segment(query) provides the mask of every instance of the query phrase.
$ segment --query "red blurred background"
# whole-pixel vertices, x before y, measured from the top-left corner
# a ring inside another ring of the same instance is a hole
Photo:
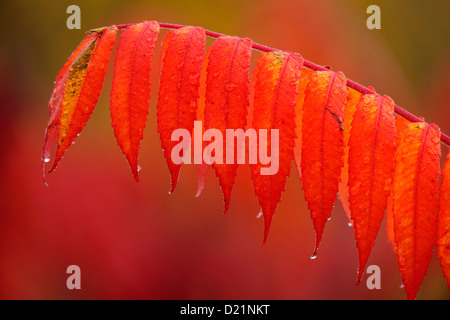
[[[0,84],[0,151],[0,298],[5,299],[406,299],[395,256],[387,240],[384,221],[368,264],[381,266],[381,290],[370,290],[365,286],[366,276],[360,286],[355,285],[358,263],[354,235],[338,201],[327,224],[317,259],[309,260],[314,246],[314,232],[297,173],[293,167],[271,228],[268,243],[262,246],[263,220],[256,218],[259,210],[247,165],[239,167],[228,214],[222,215],[223,197],[213,170],[208,171],[206,190],[196,199],[197,178],[194,166],[183,166],[176,191],[169,196],[170,179],[156,129],[156,106],[158,86],[159,49],[154,58],[150,112],[140,154],[140,182],[136,183],[115,140],[109,117],[109,93],[111,89],[112,62],[96,110],[77,141],[69,150],[56,171],[47,177],[49,186],[45,187],[41,178],[40,155],[48,114],[47,107],[56,74],[88,29],[114,24],[131,23],[146,20],[188,25],[198,25],[213,31],[250,38],[256,42],[280,49],[299,52],[307,59],[345,73],[347,77],[391,96],[396,103],[428,121],[437,123],[445,133],[450,134],[449,82],[450,62],[450,1],[311,1],[289,0],[113,1],[35,1],[1,1]],[[435,252],[417,299],[449,299],[449,293]],[[372,3],[381,7],[382,30],[366,29],[366,9]],[[68,290],[66,286],[66,267],[73,264],[81,267],[81,290]],[[81,7],[81,30],[68,30],[66,9],[71,3]],[[443,158],[447,155],[448,147],[442,145]],[[162,30],[157,49],[167,31]]]

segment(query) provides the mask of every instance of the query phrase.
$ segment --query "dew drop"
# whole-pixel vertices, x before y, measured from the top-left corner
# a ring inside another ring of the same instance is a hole
[[[262,210],[260,210],[256,217],[257,218],[259,219],[260,218],[264,215],[263,214]]]
[[[137,172],[140,172],[142,168],[139,164],[137,167]]]
[[[235,84],[231,83],[230,83],[226,85],[226,91],[230,92],[230,91],[234,90],[237,86]]]
[[[317,253],[315,250],[312,255],[310,257],[311,260],[315,260],[317,257]]]
[[[45,164],[46,163],[50,162],[50,157],[46,156],[44,159]]]

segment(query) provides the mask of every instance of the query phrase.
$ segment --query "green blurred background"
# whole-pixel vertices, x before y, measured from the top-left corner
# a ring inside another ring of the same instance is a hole
[[[5,299],[405,299],[395,255],[387,241],[384,221],[368,264],[381,266],[381,290],[370,290],[365,286],[366,276],[360,286],[355,285],[358,261],[353,232],[338,201],[327,224],[317,260],[309,260],[314,244],[314,232],[295,167],[291,171],[266,244],[262,246],[263,220],[255,218],[259,210],[247,166],[240,166],[228,213],[222,216],[222,194],[213,171],[209,170],[206,190],[196,199],[196,174],[194,166],[183,166],[176,192],[168,194],[170,179],[156,130],[156,106],[158,87],[159,49],[155,54],[149,117],[140,154],[141,182],[136,184],[115,140],[109,117],[109,95],[112,77],[112,62],[99,102],[91,119],[56,171],[48,176],[49,187],[45,187],[41,180],[40,157],[44,131],[48,118],[47,106],[56,75],[70,54],[89,29],[115,24],[130,23],[146,20],[188,25],[198,25],[217,32],[251,38],[256,42],[280,49],[299,52],[307,59],[345,73],[347,77],[393,98],[396,103],[428,121],[437,123],[445,133],[450,134],[450,23],[450,1],[395,1],[327,0],[311,1],[289,0],[117,1],[111,0],[89,1],[7,1],[0,2],[0,125],[1,129],[0,144],[0,298]],[[435,252],[417,299],[449,299],[449,293]],[[82,290],[69,291],[66,287],[66,267],[73,264],[80,266]],[[375,3],[381,7],[381,30],[366,29],[366,7]],[[81,7],[81,30],[68,30],[66,9],[71,3]],[[158,42],[157,49],[167,31],[162,30]],[[442,145],[443,158],[447,155],[448,147]]]

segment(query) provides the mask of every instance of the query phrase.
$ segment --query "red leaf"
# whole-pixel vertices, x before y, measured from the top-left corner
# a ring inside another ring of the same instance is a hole
[[[68,70],[64,93],[62,99],[59,122],[58,143],[54,162],[50,172],[55,169],[65,152],[79,134],[92,114],[99,97],[107,67],[111,51],[115,43],[117,30],[115,26],[95,31],[97,34],[94,39],[79,55]]]
[[[440,264],[443,270],[443,273],[447,281],[448,288],[450,289],[450,153],[449,153],[442,172],[442,178],[439,193],[439,202],[438,225],[437,241],[438,249],[438,256],[440,259]]]
[[[173,162],[171,158],[172,149],[179,142],[171,141],[171,137],[174,130],[183,128],[187,130],[192,134],[194,122],[196,118],[197,106],[197,100],[199,96],[199,81],[201,73],[206,41],[206,37],[204,29],[197,27],[184,27],[179,29],[170,31],[165,38],[162,47],[162,62],[161,82],[157,107],[158,125],[158,132],[160,133],[161,143],[171,176],[171,193],[175,188],[178,180],[179,172],[181,165]]]
[[[42,164],[42,171],[44,183],[45,183],[45,163],[50,161],[51,148],[56,140],[59,126],[60,113],[62,105],[64,92],[70,67],[71,67],[73,63],[86,49],[90,45],[95,41],[97,41],[98,33],[91,33],[83,39],[64,65],[57,75],[52,94],[48,105],[49,111],[49,118],[48,125],[45,131],[44,141],[41,160]]]
[[[302,148],[302,158],[301,163],[303,188],[316,232],[316,242],[313,257],[315,257],[323,232],[324,227],[330,215],[337,194],[343,160],[344,150],[342,121],[344,114],[344,107],[347,100],[346,81],[345,77],[341,72],[337,73],[330,71],[320,71],[312,74],[306,92],[303,113]]]
[[[281,194],[284,189],[286,178],[290,174],[291,163],[294,157],[295,123],[295,112],[299,78],[303,60],[301,56],[295,53],[277,52],[263,53],[258,60],[253,79],[254,85],[254,104],[252,126],[259,135],[257,149],[260,150],[261,145],[267,147],[269,153],[271,148],[271,129],[279,130],[279,146],[278,150],[279,170],[273,175],[261,175],[261,169],[268,167],[259,161],[255,164],[251,164],[252,177],[254,181],[255,192],[258,197],[265,221],[264,242],[267,238],[272,218],[277,205],[281,198]],[[260,129],[267,129],[267,141],[262,141]],[[272,154],[272,160],[277,156]],[[250,155],[255,152],[248,151]]]
[[[351,134],[348,142],[349,146],[349,156],[348,160],[349,170],[349,196],[351,213],[359,255],[359,274],[357,280],[359,284],[383,218],[391,188],[394,170],[394,160],[396,145],[396,137],[394,111],[394,102],[387,96],[382,97],[376,94],[363,95],[354,114],[352,123]]]
[[[314,72],[310,69],[302,66],[301,72],[301,76],[299,82],[297,99],[296,114],[295,122],[296,122],[295,134],[296,134],[294,150],[294,158],[298,175],[301,180],[301,160],[302,138],[302,131],[303,111],[303,107],[306,89],[309,82],[310,75]]]
[[[392,204],[392,191],[388,200],[388,204],[386,210],[386,229],[388,240],[392,247],[394,252],[396,252],[396,248],[394,230],[393,214],[392,209],[393,211]],[[407,125],[411,122],[400,116],[396,114],[395,116],[396,138],[397,136],[396,143],[398,146],[401,133],[402,131],[407,128]]]
[[[205,118],[205,130],[213,128],[221,131],[223,138],[223,164],[212,163],[219,181],[223,192],[225,202],[224,213],[226,213],[228,209],[232,188],[238,165],[237,162],[237,148],[227,150],[226,129],[240,129],[245,130],[247,119],[247,112],[249,97],[249,72],[252,47],[253,41],[243,38],[223,36],[218,38],[213,44],[209,50],[209,59],[207,72],[206,93]],[[229,151],[234,153],[233,163],[227,162],[227,155]]]
[[[408,299],[415,299],[416,295],[427,269],[431,256],[433,247],[436,242],[438,197],[438,182],[440,171],[439,165],[440,149],[440,130],[435,124],[428,125],[421,123],[411,123],[401,133],[395,159],[396,163],[393,188],[392,188],[394,227],[396,250],[400,270]]]
[[[111,103],[110,105],[112,124],[119,146],[126,157],[136,180],[138,181],[138,154],[141,140],[142,140],[148,113],[150,94],[150,79],[151,65],[154,47],[159,31],[159,23],[152,21],[134,25],[125,30],[121,37],[115,62],[114,75],[111,96]]]

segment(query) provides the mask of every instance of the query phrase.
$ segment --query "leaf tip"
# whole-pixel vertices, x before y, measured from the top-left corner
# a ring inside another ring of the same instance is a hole
[[[322,231],[317,231],[316,229],[316,234],[314,250],[312,255],[311,255],[310,259],[313,260],[317,258],[317,254],[321,240],[322,236],[323,229]]]
[[[133,176],[136,182],[139,182],[139,172],[141,169],[141,168],[137,163],[137,157],[136,157],[132,160],[133,159],[128,159],[128,163],[129,163]]]
[[[266,244],[269,233],[270,228],[272,219],[272,216],[265,216],[264,221],[265,226],[264,227],[264,233],[263,244]]]
[[[357,285],[358,287],[361,282],[362,277],[364,272],[363,273],[362,269],[359,269],[358,274],[358,276],[356,282],[356,287]]]
[[[171,182],[171,186],[169,192],[169,194],[172,194],[175,190],[177,183],[177,179],[173,179],[173,178],[172,176]]]
[[[229,201],[228,199],[224,199],[224,207],[223,214],[226,214],[228,211],[229,205]]]
[[[57,167],[59,162],[59,158],[56,158],[53,163],[50,169],[49,171],[48,169],[48,173],[52,173]]]

